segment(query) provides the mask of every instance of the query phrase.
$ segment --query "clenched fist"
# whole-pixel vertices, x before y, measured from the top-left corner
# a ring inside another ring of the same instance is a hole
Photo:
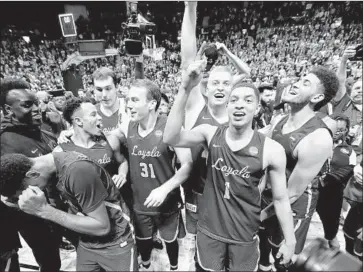
[[[182,80],[182,88],[188,93],[201,82],[203,76],[203,72],[205,68],[207,63],[205,59],[201,60],[199,60],[194,62],[190,64],[188,68],[184,74]]]

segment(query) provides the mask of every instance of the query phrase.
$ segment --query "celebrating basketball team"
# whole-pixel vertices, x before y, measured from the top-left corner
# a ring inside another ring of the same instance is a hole
[[[209,46],[204,42],[198,53],[196,36],[197,2],[186,2],[181,31],[182,80],[169,113],[168,99],[154,82],[144,78],[142,59],[138,58],[136,76],[126,98],[117,98],[118,83],[114,71],[104,66],[93,72],[93,83],[101,101],[97,105],[89,100],[74,97],[66,100],[61,116],[69,129],[62,131],[58,139],[41,128],[39,101],[26,84],[12,79],[3,82],[1,88],[1,105],[10,118],[1,122],[1,154],[0,193],[3,197],[0,208],[10,227],[4,230],[2,241],[9,241],[8,255],[1,257],[0,268],[18,272],[19,263],[17,250],[20,246],[19,231],[32,249],[41,271],[59,271],[61,266],[58,248],[64,236],[77,248],[76,269],[82,271],[154,271],[152,252],[160,239],[170,261],[165,270],[179,270],[180,241],[188,234],[193,237],[195,255],[190,257],[197,271],[229,270],[234,271],[286,271],[303,251],[312,217],[317,209],[322,218],[327,215],[319,201],[325,177],[330,175],[332,160],[337,145],[336,134],[343,119],[326,117],[322,119],[317,112],[335,98],[340,90],[340,82],[336,73],[318,65],[297,81],[285,87],[281,93],[281,101],[269,125],[261,129],[256,127],[255,118],[261,108],[261,90],[242,80],[251,74],[248,65],[232,53],[221,43],[216,44],[217,50],[233,63],[235,72],[226,66],[212,65],[204,53]],[[338,226],[329,232],[334,222],[324,228],[326,238],[331,246],[335,246]],[[354,160],[349,169],[361,178],[361,165]],[[346,226],[346,241],[353,246],[354,226],[350,237]],[[354,151],[347,150],[349,159]]]

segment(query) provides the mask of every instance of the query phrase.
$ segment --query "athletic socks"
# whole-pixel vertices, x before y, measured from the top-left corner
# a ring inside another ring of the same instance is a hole
[[[260,253],[260,257],[259,264],[264,268],[269,268],[271,269],[270,257],[271,249],[272,248],[268,240],[267,233],[265,229],[260,228],[258,234],[260,240],[259,247]],[[269,270],[261,270],[264,271],[271,271]]]
[[[167,253],[169,258],[170,266],[171,270],[176,270],[178,267],[178,261],[179,249],[179,245],[177,239],[176,240],[170,243],[166,242],[165,241]],[[173,269],[174,268],[176,269]]]

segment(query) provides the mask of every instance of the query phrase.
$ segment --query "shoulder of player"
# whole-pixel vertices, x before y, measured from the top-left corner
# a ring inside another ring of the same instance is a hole
[[[285,154],[285,150],[281,144],[274,140],[268,137],[265,137],[264,154],[269,158],[273,160],[275,159],[279,159],[282,156],[286,156]]]
[[[333,140],[331,135],[328,129],[326,128],[319,128],[309,134],[300,141],[296,148],[298,152],[300,151],[308,150],[310,151],[315,150],[318,152],[324,150],[332,150],[333,148]]]

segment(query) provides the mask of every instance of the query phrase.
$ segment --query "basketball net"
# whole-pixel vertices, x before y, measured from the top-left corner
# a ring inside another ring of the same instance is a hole
[[[152,58],[157,61],[162,60],[163,54],[163,53],[165,50],[165,48],[161,47],[157,48],[156,46],[155,39],[155,35],[147,35],[145,38],[145,40],[143,54],[147,56]]]

